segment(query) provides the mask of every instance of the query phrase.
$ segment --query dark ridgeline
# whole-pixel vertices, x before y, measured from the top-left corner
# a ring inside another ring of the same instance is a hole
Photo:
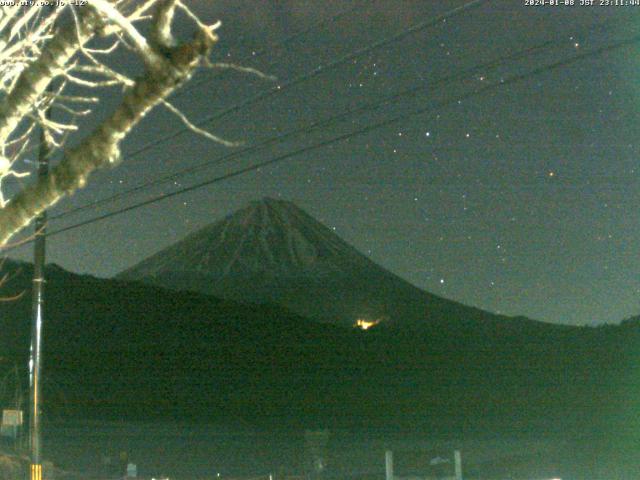
[[[48,267],[45,356],[45,414],[52,418],[64,416],[140,419],[180,419],[301,428],[423,429],[435,435],[466,437],[478,434],[564,432],[587,436],[612,431],[618,439],[638,431],[637,411],[640,406],[640,320],[630,320],[618,326],[570,327],[495,315],[423,292],[376,265],[290,203],[268,200],[253,205],[191,236],[113,280],[73,274],[53,265]],[[29,294],[17,301],[0,303],[0,366],[26,365],[29,341]],[[30,288],[31,265],[6,262],[5,271],[20,271],[5,289],[7,295]],[[172,290],[129,279],[136,277],[181,289],[194,288],[236,298],[224,300],[202,293]],[[356,318],[384,319],[366,332],[352,326]]]

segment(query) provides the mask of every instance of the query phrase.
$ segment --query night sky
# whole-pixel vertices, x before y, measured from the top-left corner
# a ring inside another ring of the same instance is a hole
[[[640,103],[639,42],[513,82],[509,78],[639,35],[640,6],[531,7],[522,0],[491,1],[382,48],[377,49],[208,124],[209,129],[225,138],[251,144],[412,87],[423,86],[415,96],[405,96],[373,110],[337,123],[106,205],[50,222],[53,230],[370,125],[423,107],[429,111],[226,181],[49,238],[47,259],[71,270],[107,278],[255,199],[269,196],[292,200],[375,261],[426,291],[492,311],[558,323],[589,324],[616,322],[640,312],[640,184],[638,107]],[[174,102],[195,121],[215,113],[465,3],[461,1],[301,1],[200,0],[192,2],[203,19],[223,21],[215,59],[255,67],[278,78],[275,82],[236,72],[200,73]],[[232,151],[189,132],[128,159],[126,155],[183,127],[177,118],[158,108],[130,136],[124,144],[125,160],[115,170],[94,174],[85,190],[55,207],[53,215],[89,203],[166,174],[228,154]],[[545,48],[463,77],[460,72],[546,42]],[[354,6],[354,10],[281,46],[281,40]],[[107,92],[98,118],[113,108],[118,91]],[[475,96],[466,94],[496,82],[504,84]],[[129,69],[130,59],[116,57],[113,62]],[[28,259],[30,246],[10,255]]]

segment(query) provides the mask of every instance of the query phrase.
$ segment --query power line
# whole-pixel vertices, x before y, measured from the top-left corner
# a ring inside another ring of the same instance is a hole
[[[482,87],[452,100],[439,102],[426,108],[417,109],[409,113],[395,116],[390,118],[316,144],[302,148],[244,168],[171,192],[84,221],[49,232],[46,236],[53,236],[116,216],[181,194],[186,193],[274,164],[292,157],[338,143],[347,139],[370,132],[376,129],[387,126],[402,120],[426,113],[437,108],[442,108],[488,92],[504,86],[519,82],[572,64],[590,57],[600,55],[604,53],[640,42],[640,35],[629,39],[549,64],[515,76]]]
[[[268,146],[301,134],[309,133],[316,129],[330,126],[350,116],[377,109],[391,102],[403,97],[417,94],[419,91],[460,80],[464,80],[475,74],[499,67],[506,62],[518,60],[538,51],[542,51],[548,48],[557,48],[563,46],[558,41],[550,40],[537,45],[523,49],[503,57],[463,70],[452,75],[448,75],[386,96],[379,100],[361,105],[353,109],[348,109],[338,114],[267,139],[261,142],[202,163],[161,177],[85,205],[74,208],[50,217],[52,221],[112,202],[121,199],[150,188],[167,183],[183,176],[189,174],[219,165],[228,161],[262,149]]]
[[[401,40],[408,36],[433,26],[477,7],[491,0],[472,0],[458,7],[452,9],[432,19],[417,24],[393,35],[380,40],[368,46],[347,54],[332,62],[317,67],[309,72],[300,75],[271,89],[261,92],[217,113],[210,115],[195,123],[199,127],[272,96],[281,93],[287,89],[310,79],[316,76],[346,63],[362,55]],[[129,159],[176,138],[181,135],[191,131],[189,127],[184,127],[171,134],[158,140],[146,144],[127,155]]]
[[[313,122],[307,125],[264,140],[258,143],[211,160],[178,171],[144,183],[93,202],[60,213],[49,218],[53,221],[130,196],[147,189],[173,181],[183,176],[216,166],[231,160],[262,149],[271,145],[301,134],[309,133],[316,129],[330,126],[350,116],[377,109],[382,106],[406,96],[415,95],[422,90],[465,79],[465,77],[500,67],[507,62],[519,60],[533,54],[564,47],[564,42],[560,40],[566,36],[572,42],[572,38],[563,33],[557,37],[517,51],[490,61],[462,70],[454,74],[446,76],[388,95],[377,101],[363,104],[353,109],[348,109],[334,116]],[[586,30],[591,33],[594,29],[606,26],[611,22],[605,21],[589,26]]]
[[[334,62],[317,68],[310,72],[295,78],[280,88],[268,90],[251,98],[261,97],[261,99],[274,93],[280,92],[284,89],[352,59],[365,52],[401,39],[417,31],[428,27],[460,14],[471,8],[476,7],[489,0],[475,0],[440,15],[434,19],[413,26],[403,31],[350,54]],[[219,162],[228,160],[290,137],[297,134],[302,133],[326,123],[336,121],[353,112],[346,113],[320,122],[315,122],[311,125],[279,136],[222,157]],[[102,204],[131,194],[154,185],[152,181],[90,204],[72,209],[53,216],[51,220],[58,219]],[[183,128],[166,137],[149,143],[127,155],[130,159],[154,147],[174,138],[190,130],[189,128]],[[243,104],[239,104],[218,114],[206,117],[195,124],[201,126],[219,118],[232,110],[238,110]],[[178,175],[183,175],[197,171],[204,168],[204,164],[160,179],[159,184],[172,180]],[[387,101],[413,92],[405,92],[393,96],[385,101]],[[374,106],[365,107],[365,109],[375,108],[385,102],[381,102]],[[438,83],[452,79],[448,78],[436,81]],[[420,87],[411,90],[416,92]]]

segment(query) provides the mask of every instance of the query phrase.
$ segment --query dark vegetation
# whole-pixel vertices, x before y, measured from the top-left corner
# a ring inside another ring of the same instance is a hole
[[[640,321],[630,320],[620,325],[595,328],[558,326],[523,319],[500,317],[484,313],[470,320],[452,314],[450,321],[404,326],[382,324],[368,331],[306,320],[277,306],[240,304],[194,293],[171,291],[145,285],[76,275],[54,266],[48,268],[46,320],[44,336],[46,416],[139,419],[189,418],[204,421],[238,421],[263,426],[427,429],[434,434],[461,436],[485,432],[573,432],[586,435],[596,431],[632,432],[636,428],[640,393]],[[28,292],[18,301],[0,304],[2,367],[27,364],[30,300]],[[21,269],[8,288],[6,294],[29,289],[30,266],[9,263],[7,269]]]

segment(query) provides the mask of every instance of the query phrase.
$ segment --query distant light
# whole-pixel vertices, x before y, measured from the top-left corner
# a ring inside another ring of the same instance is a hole
[[[371,320],[373,321],[362,319],[357,319],[356,324],[355,322],[354,327],[360,328],[361,330],[365,330],[365,331],[380,323],[380,320]]]

